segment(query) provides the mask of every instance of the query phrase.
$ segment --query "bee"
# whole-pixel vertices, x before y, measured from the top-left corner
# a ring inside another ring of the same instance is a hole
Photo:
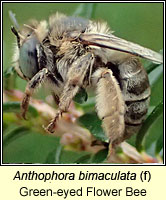
[[[49,21],[43,20],[44,21],[31,20],[28,24],[24,24],[22,28],[16,27],[12,27],[12,32],[16,35],[17,39],[13,61],[16,71],[20,77],[28,81],[25,91],[24,97],[21,104],[21,114],[25,119],[30,98],[38,87],[43,83],[49,83],[51,92],[53,89],[58,105],[58,110],[55,114],[54,118],[46,128],[49,133],[53,133],[56,122],[64,112],[67,112],[71,102],[80,89],[87,89],[93,87],[96,91],[96,110],[99,117],[102,121],[102,126],[109,139],[110,145],[115,146],[128,138],[134,133],[138,132],[145,118],[148,109],[151,91],[147,74],[139,59],[141,57],[157,63],[163,63],[162,55],[151,50],[117,37],[113,33],[105,22],[102,23],[77,17],[67,16],[63,14],[57,13],[49,17]]]

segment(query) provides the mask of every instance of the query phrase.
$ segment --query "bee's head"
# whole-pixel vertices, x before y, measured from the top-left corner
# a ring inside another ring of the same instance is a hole
[[[47,23],[44,21],[39,22],[35,20],[32,20],[28,25],[24,24],[22,28],[19,28],[18,26],[10,28],[15,35],[17,39],[17,46],[16,50],[17,52],[15,53],[17,56],[16,70],[20,76],[26,79],[30,79],[39,71],[38,60],[38,56],[37,49],[38,51],[38,46],[42,45],[42,43],[45,38],[47,34]],[[15,29],[17,28],[18,30]]]
[[[29,29],[27,28],[20,31],[15,31],[17,30],[13,27],[11,28],[12,32],[16,35],[17,39],[18,50],[19,56],[18,62],[19,64],[19,68],[25,78],[30,79],[38,72],[38,66],[37,49],[37,45],[40,45],[40,43],[34,31],[29,27]]]

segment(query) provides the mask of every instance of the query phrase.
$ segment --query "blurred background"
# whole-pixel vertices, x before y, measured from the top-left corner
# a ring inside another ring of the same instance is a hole
[[[115,35],[125,39],[136,43],[149,48],[158,52],[160,50],[163,48],[163,3],[96,3],[95,7],[95,11],[91,19],[102,21],[106,21],[110,25],[111,29],[115,31]],[[10,29],[13,22],[10,21],[8,12],[11,11],[16,14],[16,18],[20,26],[30,19],[34,18],[40,20],[44,19],[48,19],[48,16],[58,11],[67,15],[72,15],[75,11],[80,5],[80,3],[3,3],[3,71],[12,66],[11,65],[11,59],[13,52],[13,44],[15,41],[15,37]],[[13,146],[8,145],[8,146],[4,152],[6,162],[44,162],[45,157],[38,160],[40,152],[41,147],[37,147],[39,151],[35,157],[28,159],[29,153],[26,154],[27,158],[19,160],[18,157],[20,157],[20,149],[17,150],[18,144]],[[157,82],[153,89],[154,95],[157,91],[157,95],[152,96],[151,106],[156,106],[163,97],[163,78],[162,69],[158,70],[158,75]],[[24,91],[26,84],[26,82],[18,77],[16,79],[16,83],[14,87],[19,90]],[[43,91],[34,96],[39,97],[42,99],[46,99]],[[12,148],[16,146],[16,160],[12,160],[13,156]],[[151,83],[154,83],[156,79],[154,77],[155,72],[149,75],[151,78]],[[160,123],[162,123],[162,116],[157,127],[161,127]],[[49,151],[50,153],[50,148],[48,151],[46,149],[47,155]],[[52,139],[47,139],[50,140],[52,143]],[[50,145],[48,141],[48,146]]]

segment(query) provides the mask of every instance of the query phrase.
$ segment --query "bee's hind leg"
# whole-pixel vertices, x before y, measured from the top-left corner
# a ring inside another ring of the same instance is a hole
[[[99,69],[95,71],[92,77],[95,82],[97,95],[96,96],[96,109],[99,117],[102,121],[102,126],[105,132],[109,139],[110,145],[109,147],[111,152],[112,147],[123,137],[125,125],[124,120],[124,115],[125,111],[124,102],[118,82],[114,76],[111,70],[106,68],[99,68]]]

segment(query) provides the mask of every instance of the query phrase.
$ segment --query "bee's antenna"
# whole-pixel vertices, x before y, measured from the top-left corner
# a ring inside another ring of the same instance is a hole
[[[15,14],[11,11],[9,11],[9,15],[10,19],[12,22],[14,26],[11,27],[11,30],[17,38],[17,42],[19,49],[20,47],[20,38],[23,39],[25,39],[23,37],[19,32],[19,25],[16,19]]]
[[[19,49],[20,47],[20,35],[16,29],[15,30],[15,26],[14,28],[12,25],[11,30],[15,35],[17,38],[17,42]]]
[[[10,19],[11,20],[13,24],[16,28],[17,29],[19,30],[19,25],[16,19],[15,14],[11,11],[9,11],[9,15]]]

